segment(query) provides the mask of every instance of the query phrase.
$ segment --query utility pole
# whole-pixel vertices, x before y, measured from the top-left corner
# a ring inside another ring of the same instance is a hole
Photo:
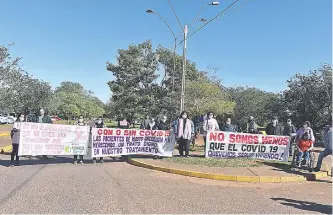
[[[184,35],[183,52],[183,59],[182,76],[181,94],[181,112],[184,111],[185,97],[185,89],[186,67],[186,51],[187,41],[187,37],[188,29],[186,24],[184,27]]]

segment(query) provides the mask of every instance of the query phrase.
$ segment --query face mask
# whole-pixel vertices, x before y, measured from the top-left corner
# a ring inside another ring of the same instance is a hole
[[[43,116],[44,115],[44,111],[40,111],[40,115]]]
[[[21,122],[25,121],[24,120],[24,117],[20,117],[19,120]]]
[[[166,120],[167,119],[162,119],[162,123],[163,121],[165,124]]]
[[[77,120],[81,123],[82,121],[83,123],[83,119],[82,119]]]
[[[230,125],[232,123],[229,121],[227,121],[226,124]]]
[[[185,115],[182,115],[182,118],[185,119],[187,118],[187,115],[183,114]]]
[[[303,125],[303,126],[305,129],[309,127],[307,125]]]
[[[208,118],[211,119],[213,118],[213,115],[209,115]]]
[[[287,122],[287,123],[290,127],[291,123],[291,122]]]
[[[277,120],[273,120],[273,122],[272,120],[273,124],[277,124]]]
[[[98,120],[97,123],[100,124],[102,123],[102,120]]]

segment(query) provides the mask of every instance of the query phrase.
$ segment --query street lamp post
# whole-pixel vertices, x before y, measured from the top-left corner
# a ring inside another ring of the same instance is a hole
[[[180,112],[184,111],[185,107],[185,93],[186,73],[186,55],[187,41],[188,27],[186,24],[182,30],[184,38],[183,41],[183,61],[182,72],[181,93],[181,97]],[[172,80],[173,88],[172,86],[172,91],[174,91],[174,78],[176,67],[176,50],[177,46],[176,41],[177,43],[177,37],[174,33],[169,25],[162,16],[155,11],[150,9],[145,11],[148,13],[153,13],[159,16],[161,20],[165,23],[171,32],[173,34],[175,43],[174,48],[174,68]],[[190,26],[194,24],[198,19],[198,18],[205,7],[212,5],[213,6],[219,6],[219,1],[215,1],[209,4],[205,4],[201,9],[195,18]],[[171,4],[170,0],[169,1],[169,3],[172,8],[175,15],[180,25],[181,26],[182,26],[177,15],[174,10]],[[203,22],[207,21],[208,20],[202,19],[199,20]]]

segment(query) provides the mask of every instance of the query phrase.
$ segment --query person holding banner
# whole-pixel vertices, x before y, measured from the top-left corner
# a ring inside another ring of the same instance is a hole
[[[49,115],[48,117],[48,112],[45,113],[44,109],[42,107],[40,110],[40,114],[37,118],[37,121],[35,122],[40,123],[44,123],[53,124],[52,120],[51,119]],[[48,159],[48,156],[47,155],[43,155],[44,158],[47,159]]]
[[[80,116],[76,125],[79,126],[85,126],[85,123],[83,121],[83,116]],[[83,155],[79,155],[80,163],[80,164],[84,164],[83,159]],[[72,163],[77,164],[77,161],[78,155],[74,155],[74,162]]]
[[[188,118],[188,115],[186,111],[183,111],[178,119],[178,120],[175,121],[174,126],[174,130],[177,141],[178,139],[179,147],[179,152],[180,156],[184,156],[184,152],[185,150],[185,155],[186,157],[190,157],[189,154],[190,143],[192,138],[194,137],[194,125],[192,121]]]
[[[98,117],[98,119],[94,126],[94,128],[106,128],[106,127],[103,122],[102,117]],[[102,163],[104,163],[103,157],[100,157],[101,164]],[[93,163],[96,164],[96,158],[93,158]]]
[[[204,143],[205,147],[204,148],[206,152],[206,143],[207,133],[210,131],[217,131],[219,130],[219,126],[216,120],[216,119],[213,118],[213,114],[214,113],[211,112],[207,113],[207,117],[208,117],[205,121],[204,119],[203,126],[203,131]]]
[[[18,152],[20,140],[20,131],[21,123],[24,122],[25,117],[24,116],[23,114],[20,114],[16,121],[13,125],[12,132],[11,130],[12,146],[11,158],[11,162],[10,166],[12,167],[15,166],[19,166],[19,159]],[[17,158],[15,159],[16,161],[14,165],[14,158]]]

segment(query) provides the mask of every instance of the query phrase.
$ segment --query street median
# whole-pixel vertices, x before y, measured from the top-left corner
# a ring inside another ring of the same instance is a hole
[[[128,159],[129,163],[136,166],[153,170],[185,176],[208,179],[224,181],[244,182],[261,183],[276,183],[289,182],[312,181],[320,179],[320,178],[328,175],[327,171],[323,171],[315,173],[311,173],[307,171],[299,171],[288,169],[290,170],[285,169],[285,170],[275,167],[271,166],[261,167],[241,167],[237,168],[229,167],[224,168],[220,167],[206,167],[200,166],[179,164],[163,161],[163,159],[139,158],[132,157]]]

